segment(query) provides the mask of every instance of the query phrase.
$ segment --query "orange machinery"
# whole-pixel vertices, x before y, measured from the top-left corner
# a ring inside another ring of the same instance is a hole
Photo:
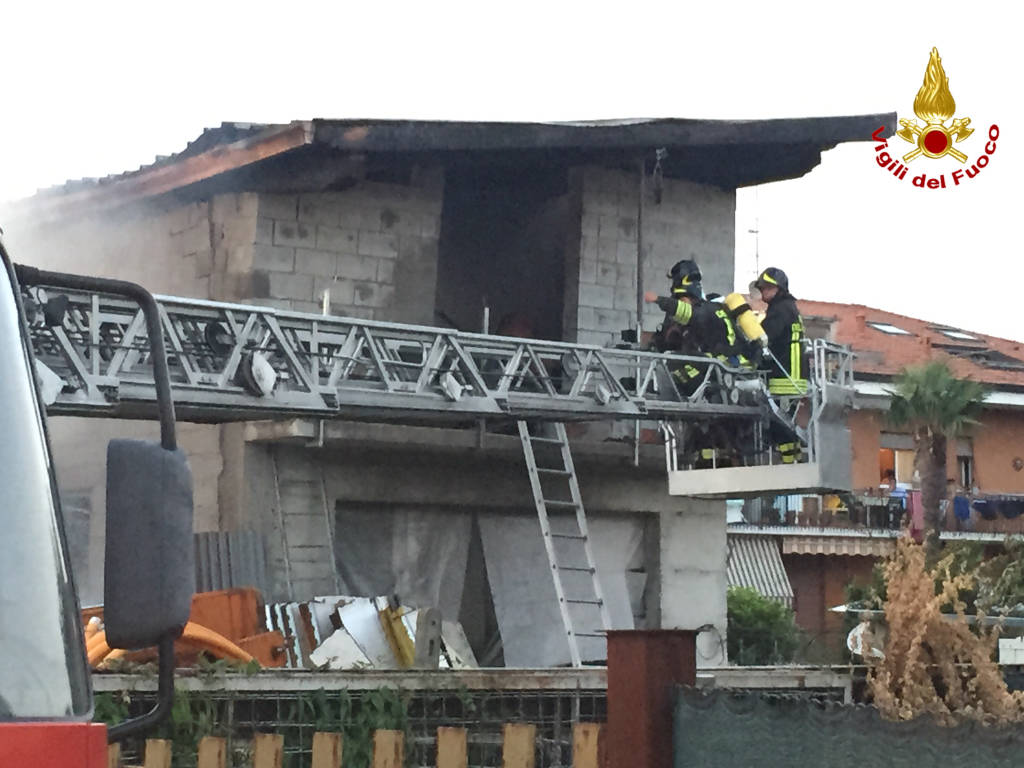
[[[175,643],[176,665],[180,667],[194,665],[200,653],[206,653],[218,659],[227,659],[245,663],[255,661],[262,667],[281,667],[286,663],[285,639],[280,632],[264,629],[262,596],[256,588],[234,588],[194,594],[190,615],[183,634]],[[112,650],[107,646],[102,625],[103,607],[83,609],[82,616],[85,627],[87,656],[91,666],[97,668],[114,659],[123,657],[133,661],[147,661],[155,658],[155,649],[130,652]]]

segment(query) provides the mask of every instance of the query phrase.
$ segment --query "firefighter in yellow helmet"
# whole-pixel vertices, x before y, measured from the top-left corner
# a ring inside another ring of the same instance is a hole
[[[667,275],[671,281],[671,296],[661,297],[650,291],[644,297],[648,303],[656,303],[666,314],[661,328],[654,340],[654,345],[661,351],[675,351],[687,356],[716,358],[729,365],[737,366],[739,358],[737,334],[725,305],[707,300],[703,292],[700,269],[693,260],[682,260],[675,264]],[[690,447],[694,451],[696,468],[710,466],[716,462],[724,464],[730,460],[720,446],[729,442],[720,435],[712,435],[709,424],[706,430],[697,430]],[[710,364],[688,362],[669,366],[683,396],[692,396],[704,379]]]
[[[758,292],[767,305],[767,311],[761,325],[767,337],[767,346],[770,353],[762,358],[761,367],[769,372],[769,392],[778,396],[805,396],[808,390],[808,360],[804,349],[805,337],[805,328],[795,299],[789,291],[788,277],[783,270],[770,266],[761,272],[751,286],[751,293]],[[779,428],[773,428],[773,439],[781,455],[783,463],[794,463],[800,460],[801,446],[792,434],[778,435]]]

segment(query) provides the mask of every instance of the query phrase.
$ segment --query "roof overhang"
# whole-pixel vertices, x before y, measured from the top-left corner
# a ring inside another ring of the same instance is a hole
[[[868,381],[856,380],[855,385],[856,402],[857,407],[871,409],[887,409],[891,398],[889,392],[893,385],[891,381]],[[998,390],[988,391],[984,401],[984,406],[992,408],[1024,408],[1024,392]]]
[[[354,159],[388,163],[426,161],[444,164],[505,165],[512,167],[595,164],[630,169],[662,147],[669,151],[662,164],[664,175],[730,188],[800,177],[820,163],[821,153],[843,142],[870,141],[881,125],[884,137],[892,136],[895,112],[855,116],[735,121],[731,120],[657,119],[548,123],[363,120],[315,120],[232,131],[230,125],[204,132],[186,151],[133,172],[96,180],[70,183],[3,207],[3,217],[40,223],[174,194],[188,198],[200,198],[222,192],[264,191],[261,181],[272,176],[296,184],[308,181],[305,191],[323,188],[316,171],[333,164],[346,173]]]

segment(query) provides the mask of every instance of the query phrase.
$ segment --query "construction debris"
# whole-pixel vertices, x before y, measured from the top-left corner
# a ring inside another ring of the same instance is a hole
[[[437,615],[434,609],[419,610],[400,605],[395,597],[364,598],[340,596],[316,599],[310,603],[310,614],[326,624],[317,628],[325,638],[309,655],[312,666],[334,670],[381,669],[404,669],[413,667],[420,658],[429,659],[432,654],[425,651],[424,644],[435,643],[437,650],[437,668],[446,669],[476,668],[478,665],[460,624],[441,620],[439,637],[429,629],[431,614]],[[329,634],[323,633],[328,627],[332,630]]]

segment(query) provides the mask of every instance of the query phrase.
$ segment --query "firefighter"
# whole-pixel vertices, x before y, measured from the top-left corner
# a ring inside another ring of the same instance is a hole
[[[670,297],[660,297],[650,291],[645,294],[645,302],[657,304],[666,314],[661,328],[655,336],[654,345],[661,351],[674,351],[689,355],[715,357],[735,366],[739,362],[736,332],[726,306],[706,300],[703,291],[699,267],[691,260],[683,260],[674,265],[667,276],[672,280]],[[701,372],[694,366],[688,366],[678,378],[685,384],[698,377]]]
[[[654,344],[661,351],[674,351],[685,355],[713,357],[736,366],[738,359],[737,339],[734,326],[726,308],[721,304],[705,300],[699,267],[692,260],[683,260],[674,265],[667,276],[671,279],[671,297],[660,297],[652,291],[645,294],[645,302],[657,304],[666,314],[661,328],[655,337]],[[687,362],[673,368],[672,374],[679,384],[681,392],[686,396],[692,395],[703,381],[709,366]],[[712,438],[705,429],[705,434],[697,437],[695,448],[698,457],[697,466],[710,466],[717,454],[713,444],[721,441]]]
[[[805,329],[795,299],[789,291],[788,276],[781,269],[770,267],[760,273],[752,285],[752,293],[758,292],[767,305],[767,311],[761,325],[767,337],[767,346],[770,353],[762,358],[761,367],[769,373],[769,390],[773,395],[804,397],[808,390],[807,372],[809,363],[804,349]],[[772,437],[784,463],[797,463],[800,459],[802,449],[800,443],[792,433],[780,426],[772,425]]]

